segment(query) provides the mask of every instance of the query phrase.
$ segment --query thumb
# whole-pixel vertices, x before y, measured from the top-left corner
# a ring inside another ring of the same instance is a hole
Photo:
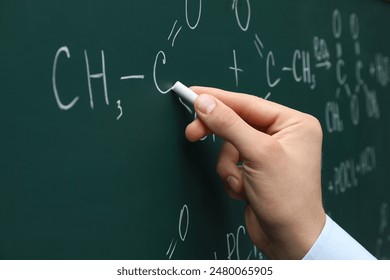
[[[223,102],[212,96],[207,94],[201,94],[195,99],[194,106],[197,113],[198,117],[209,130],[225,140],[233,144],[244,158],[251,159],[256,152],[259,146],[259,143],[271,140],[270,136],[257,130],[244,121],[234,110],[224,104]]]

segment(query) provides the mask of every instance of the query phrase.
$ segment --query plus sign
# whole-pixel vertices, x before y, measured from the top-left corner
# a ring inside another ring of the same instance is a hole
[[[234,66],[229,67],[229,69],[234,71],[235,72],[236,86],[237,88],[238,86],[238,72],[243,72],[243,70],[239,68],[238,68],[236,55],[236,51],[234,49],[233,52],[233,56],[234,62]]]

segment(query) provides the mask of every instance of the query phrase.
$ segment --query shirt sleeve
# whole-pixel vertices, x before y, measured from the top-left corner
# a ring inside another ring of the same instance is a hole
[[[310,250],[302,260],[375,260],[376,258],[371,254],[361,245],[344,230],[328,216],[326,216],[326,222],[324,227],[319,237]]]

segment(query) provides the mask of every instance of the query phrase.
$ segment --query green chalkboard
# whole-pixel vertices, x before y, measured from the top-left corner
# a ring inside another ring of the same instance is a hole
[[[121,1],[0,0],[0,259],[262,259],[266,257],[250,243],[243,219],[243,203],[229,198],[214,170],[221,141],[212,135],[198,143],[188,143],[184,136],[184,129],[195,117],[190,107],[186,107],[168,90],[177,79],[187,85],[204,85],[253,94],[315,115],[321,122],[324,132],[323,163],[323,192],[326,211],[330,215],[378,258],[390,258],[390,109],[390,4],[383,1],[349,0],[311,1],[199,0]]]

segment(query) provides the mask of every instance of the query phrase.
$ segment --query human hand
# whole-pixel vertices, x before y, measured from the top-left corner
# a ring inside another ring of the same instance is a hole
[[[196,141],[213,132],[225,140],[222,146],[216,170],[224,182],[230,197],[247,201],[245,212],[245,220],[249,236],[255,245],[272,259],[302,259],[315,242],[324,227],[326,216],[322,205],[321,182],[321,163],[322,131],[318,120],[309,115],[254,96],[230,92],[212,88],[192,87],[191,89],[199,95],[194,104],[198,117],[186,128],[186,138],[191,141]],[[237,162],[242,162],[242,168],[237,166]]]

